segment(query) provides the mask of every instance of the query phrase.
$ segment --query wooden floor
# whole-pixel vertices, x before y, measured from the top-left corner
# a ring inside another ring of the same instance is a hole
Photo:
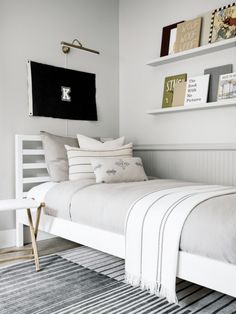
[[[52,254],[58,252],[77,247],[79,246],[78,244],[58,237],[54,237],[56,238],[49,239],[47,240],[37,241],[39,256],[43,256]],[[13,256],[21,256],[25,254],[25,255],[30,253],[28,252],[18,252],[9,254],[3,254],[2,253],[1,258],[7,258]],[[24,261],[25,260],[15,260],[17,261],[5,262],[1,262],[0,264],[0,268],[7,265],[10,265]],[[2,251],[3,253],[5,249],[0,249],[0,255]],[[31,244],[27,244],[29,245],[25,245],[26,248],[31,246]],[[13,249],[18,249],[14,247]]]

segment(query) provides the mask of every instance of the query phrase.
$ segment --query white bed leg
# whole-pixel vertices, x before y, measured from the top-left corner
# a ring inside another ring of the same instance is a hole
[[[22,223],[16,222],[16,245],[17,247],[21,247],[24,246],[24,225]]]
[[[24,210],[16,210],[16,245],[17,247],[21,247],[24,246],[24,225],[23,223],[24,213],[25,215]]]

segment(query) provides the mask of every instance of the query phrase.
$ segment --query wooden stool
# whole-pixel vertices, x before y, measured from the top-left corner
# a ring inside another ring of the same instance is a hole
[[[10,258],[0,259],[0,262],[12,261],[13,260],[29,258],[34,258],[35,261],[36,271],[40,271],[39,259],[36,239],[37,237],[38,230],[40,219],[41,212],[41,208],[45,206],[45,204],[43,203],[36,202],[35,200],[31,199],[9,199],[7,200],[0,200],[0,212],[3,211],[10,211],[19,209],[23,209],[27,210],[27,214],[29,223],[31,238],[32,244],[32,248],[12,249],[3,250],[0,254],[12,253],[22,251],[26,251],[30,250],[32,253],[27,255],[17,256],[12,257]],[[37,208],[35,225],[34,227],[32,217],[31,210],[32,208]]]

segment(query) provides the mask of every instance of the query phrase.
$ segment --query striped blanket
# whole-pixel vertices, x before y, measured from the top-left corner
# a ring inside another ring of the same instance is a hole
[[[134,286],[140,286],[144,289],[149,291],[157,296],[164,297],[171,303],[177,303],[176,290],[176,277],[178,261],[179,244],[182,228],[187,217],[196,206],[205,201],[212,198],[236,193],[236,189],[231,187],[218,186],[214,185],[201,185],[197,186],[192,186],[168,189],[150,193],[137,200],[130,208],[126,223],[126,233],[125,231],[126,243],[125,270],[126,282]]]

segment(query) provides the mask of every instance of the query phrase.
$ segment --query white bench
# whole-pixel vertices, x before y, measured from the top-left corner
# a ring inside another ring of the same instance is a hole
[[[29,258],[34,258],[35,261],[36,271],[39,271],[40,269],[38,253],[36,238],[37,238],[38,229],[40,218],[41,212],[41,208],[45,206],[44,203],[40,203],[32,199],[9,199],[7,200],[0,200],[0,211],[8,211],[13,210],[24,209],[28,212],[27,213],[29,224],[32,243],[32,248],[28,248],[18,249],[17,250],[13,249],[3,250],[0,254],[12,253],[20,251],[31,250],[32,253],[27,255],[18,256],[2,259],[0,259],[0,262],[12,261],[13,260]],[[31,213],[31,209],[34,209],[32,208],[37,208],[35,225],[33,225],[33,222]]]

